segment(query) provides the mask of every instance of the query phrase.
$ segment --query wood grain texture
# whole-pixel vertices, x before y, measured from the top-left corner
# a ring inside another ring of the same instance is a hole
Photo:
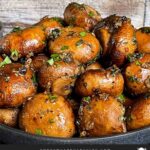
[[[93,6],[96,10],[100,12],[103,18],[109,15],[113,14],[124,15],[130,17],[132,20],[133,25],[137,28],[143,26],[145,23],[145,25],[149,25],[150,11],[150,0],[0,0],[0,21],[2,21],[4,25],[4,32],[8,32],[12,26],[16,26],[16,22],[21,22],[29,24],[32,24],[36,22],[41,18],[46,15],[53,16],[63,16],[63,13],[65,8],[68,4],[69,3],[75,1],[75,2],[84,3]],[[148,13],[145,16],[144,13]]]
[[[145,17],[144,26],[150,26],[150,0],[146,0],[145,7]]]

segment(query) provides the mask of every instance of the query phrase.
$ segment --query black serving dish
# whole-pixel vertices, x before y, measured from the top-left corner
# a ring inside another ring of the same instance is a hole
[[[56,138],[43,136],[33,135],[17,129],[11,128],[7,126],[3,125],[0,125],[0,141],[4,143],[11,144],[42,144],[61,145],[83,145],[81,144],[88,145],[92,145],[111,144],[150,144],[150,127],[146,127],[141,129],[129,132],[122,134],[115,135],[111,136],[107,136],[94,138],[77,138],[79,137],[73,138]]]

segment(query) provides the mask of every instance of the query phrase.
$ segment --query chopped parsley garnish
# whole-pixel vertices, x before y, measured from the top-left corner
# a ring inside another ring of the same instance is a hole
[[[35,73],[34,73],[32,77],[32,80],[34,84],[37,84],[37,79]]]
[[[115,65],[114,64],[111,68],[110,66],[111,75],[114,76],[119,73],[121,72],[119,68]]]
[[[63,25],[63,20],[59,17],[52,17],[52,20],[56,21]]]
[[[133,53],[135,54],[130,54],[127,56],[127,60],[130,62],[132,62],[143,57],[143,54],[141,53]]]
[[[120,94],[117,98],[121,103],[125,102],[125,96],[122,94]]]
[[[82,37],[86,36],[86,32],[82,31],[84,32],[81,32],[79,33],[81,37]]]
[[[43,133],[41,129],[37,128],[35,131],[35,134],[39,135],[43,135]]]
[[[88,97],[84,97],[83,100],[84,101],[89,102],[91,100],[90,96],[86,96]]]
[[[48,60],[47,63],[52,66],[54,64],[54,60],[52,58]]]
[[[94,16],[94,12],[90,11],[88,14],[88,16],[93,17]]]
[[[62,60],[61,59],[61,58],[59,54],[52,54],[51,57],[47,62],[49,65],[53,65],[54,63],[54,62]]]
[[[14,49],[15,50],[11,50],[11,56],[10,57],[15,61],[17,61],[19,57],[19,55],[18,51]]]
[[[48,94],[49,99],[51,102],[55,102],[57,98],[57,96],[55,95]]]
[[[9,57],[7,55],[6,58],[0,63],[0,67],[4,66],[4,65],[12,63]]]
[[[134,76],[129,76],[128,79],[129,81],[134,82],[138,82],[138,78]]]
[[[89,103],[91,99],[91,97],[89,96],[85,97],[83,97],[82,101],[82,105],[85,106],[87,106]]]
[[[61,59],[60,55],[58,54],[52,54],[51,57],[52,59],[53,57],[54,61],[60,61]]]
[[[142,63],[138,61],[135,61],[135,64],[138,66],[140,66]]]
[[[16,32],[21,31],[21,28],[19,27],[14,27],[12,31],[12,32]]]
[[[61,50],[65,50],[70,49],[68,48],[70,47],[65,45],[61,47]]]
[[[85,42],[81,39],[76,42],[76,46],[79,46],[83,44]]]

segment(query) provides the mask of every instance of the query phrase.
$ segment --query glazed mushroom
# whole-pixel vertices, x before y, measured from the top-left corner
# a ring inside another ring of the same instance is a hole
[[[120,16],[113,15],[108,17],[103,20],[95,27],[94,31],[102,46],[103,50],[103,56],[108,57],[109,55],[110,59],[110,60],[107,61],[111,61],[110,64],[115,64],[119,67],[120,67],[124,64],[126,60],[128,55],[134,53],[137,47],[136,39],[135,34],[135,30],[132,24],[130,19],[124,16],[120,17]]]
[[[67,96],[71,93],[72,89],[73,86],[77,76],[81,73],[81,67],[78,63],[73,61],[72,59],[67,56],[62,58],[59,54],[53,54],[46,64],[42,66],[38,73],[38,78],[39,86],[44,90],[50,91],[53,93],[55,93],[66,97]]]
[[[19,109],[15,108],[0,108],[0,123],[4,124],[11,127],[16,127],[17,123],[18,116],[19,112]]]
[[[123,92],[124,86],[124,80],[122,75],[117,67],[113,66],[114,67],[111,67],[106,70],[102,69],[96,70],[89,70],[84,73],[76,80],[75,87],[76,94],[77,94],[83,97],[88,96],[90,96],[94,94],[105,93],[107,93],[113,96],[115,96],[119,95]]]
[[[150,112],[149,114],[150,106],[150,97],[148,96],[146,96],[142,98],[139,98],[135,104],[130,108],[129,108],[127,116],[127,129],[130,130],[141,129],[139,128],[145,127],[150,125]]]
[[[66,22],[70,25],[78,26],[86,29],[87,30],[92,30],[95,25],[101,20],[101,16],[95,9],[90,6],[84,4],[80,4],[73,2],[69,4],[66,8],[64,12],[64,18]]]
[[[49,51],[51,54],[55,53],[60,54],[64,54],[69,55],[75,60],[81,63],[82,64],[90,63],[98,57],[99,57],[101,51],[101,47],[98,41],[95,36],[88,32],[84,29],[79,27],[66,27],[61,30],[61,32],[60,36],[53,41],[50,41],[49,44]]]
[[[0,107],[16,107],[22,105],[29,97],[33,96],[36,92],[36,88],[32,80],[33,74],[32,70],[26,66],[22,65],[18,63],[12,63],[10,64],[6,64],[5,66],[1,67],[0,68],[0,84],[1,82],[0,91]]]
[[[71,107],[67,101],[67,100],[62,97],[61,96],[43,93],[38,93],[40,94],[35,95],[32,100],[28,101],[24,106],[19,118],[19,122],[20,128],[24,130],[29,133],[41,135],[45,136],[56,137],[65,137],[65,138],[73,136],[75,132],[74,115]]]
[[[150,53],[150,27],[143,27],[139,29],[136,31],[136,36],[138,48],[138,52],[145,53]]]
[[[125,110],[122,104],[112,97],[107,94],[101,94],[103,95],[89,97],[85,97],[82,99],[82,103],[79,110],[79,115],[78,124],[80,132],[80,136],[99,137],[99,136],[110,135],[115,134],[122,133],[126,132],[126,127],[124,121],[124,116]]]
[[[129,63],[125,69],[124,73],[124,77],[126,86],[126,90],[127,90],[129,94],[134,95],[146,94],[147,93],[150,91],[150,54],[141,54],[137,53],[129,57],[129,61],[130,59],[131,63]]]

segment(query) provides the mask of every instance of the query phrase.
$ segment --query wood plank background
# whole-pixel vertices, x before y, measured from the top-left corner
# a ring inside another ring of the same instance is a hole
[[[4,33],[6,33],[14,26],[16,26],[16,22],[21,22],[29,24],[32,24],[36,22],[42,17],[46,15],[53,16],[61,16],[62,18],[64,10],[68,3],[72,2],[73,1],[81,3],[85,3],[92,6],[98,11],[100,12],[103,18],[107,16],[112,14],[125,15],[131,18],[132,20],[133,25],[137,28],[144,26],[150,26],[150,0],[0,0],[0,20],[3,24],[4,29]]]

